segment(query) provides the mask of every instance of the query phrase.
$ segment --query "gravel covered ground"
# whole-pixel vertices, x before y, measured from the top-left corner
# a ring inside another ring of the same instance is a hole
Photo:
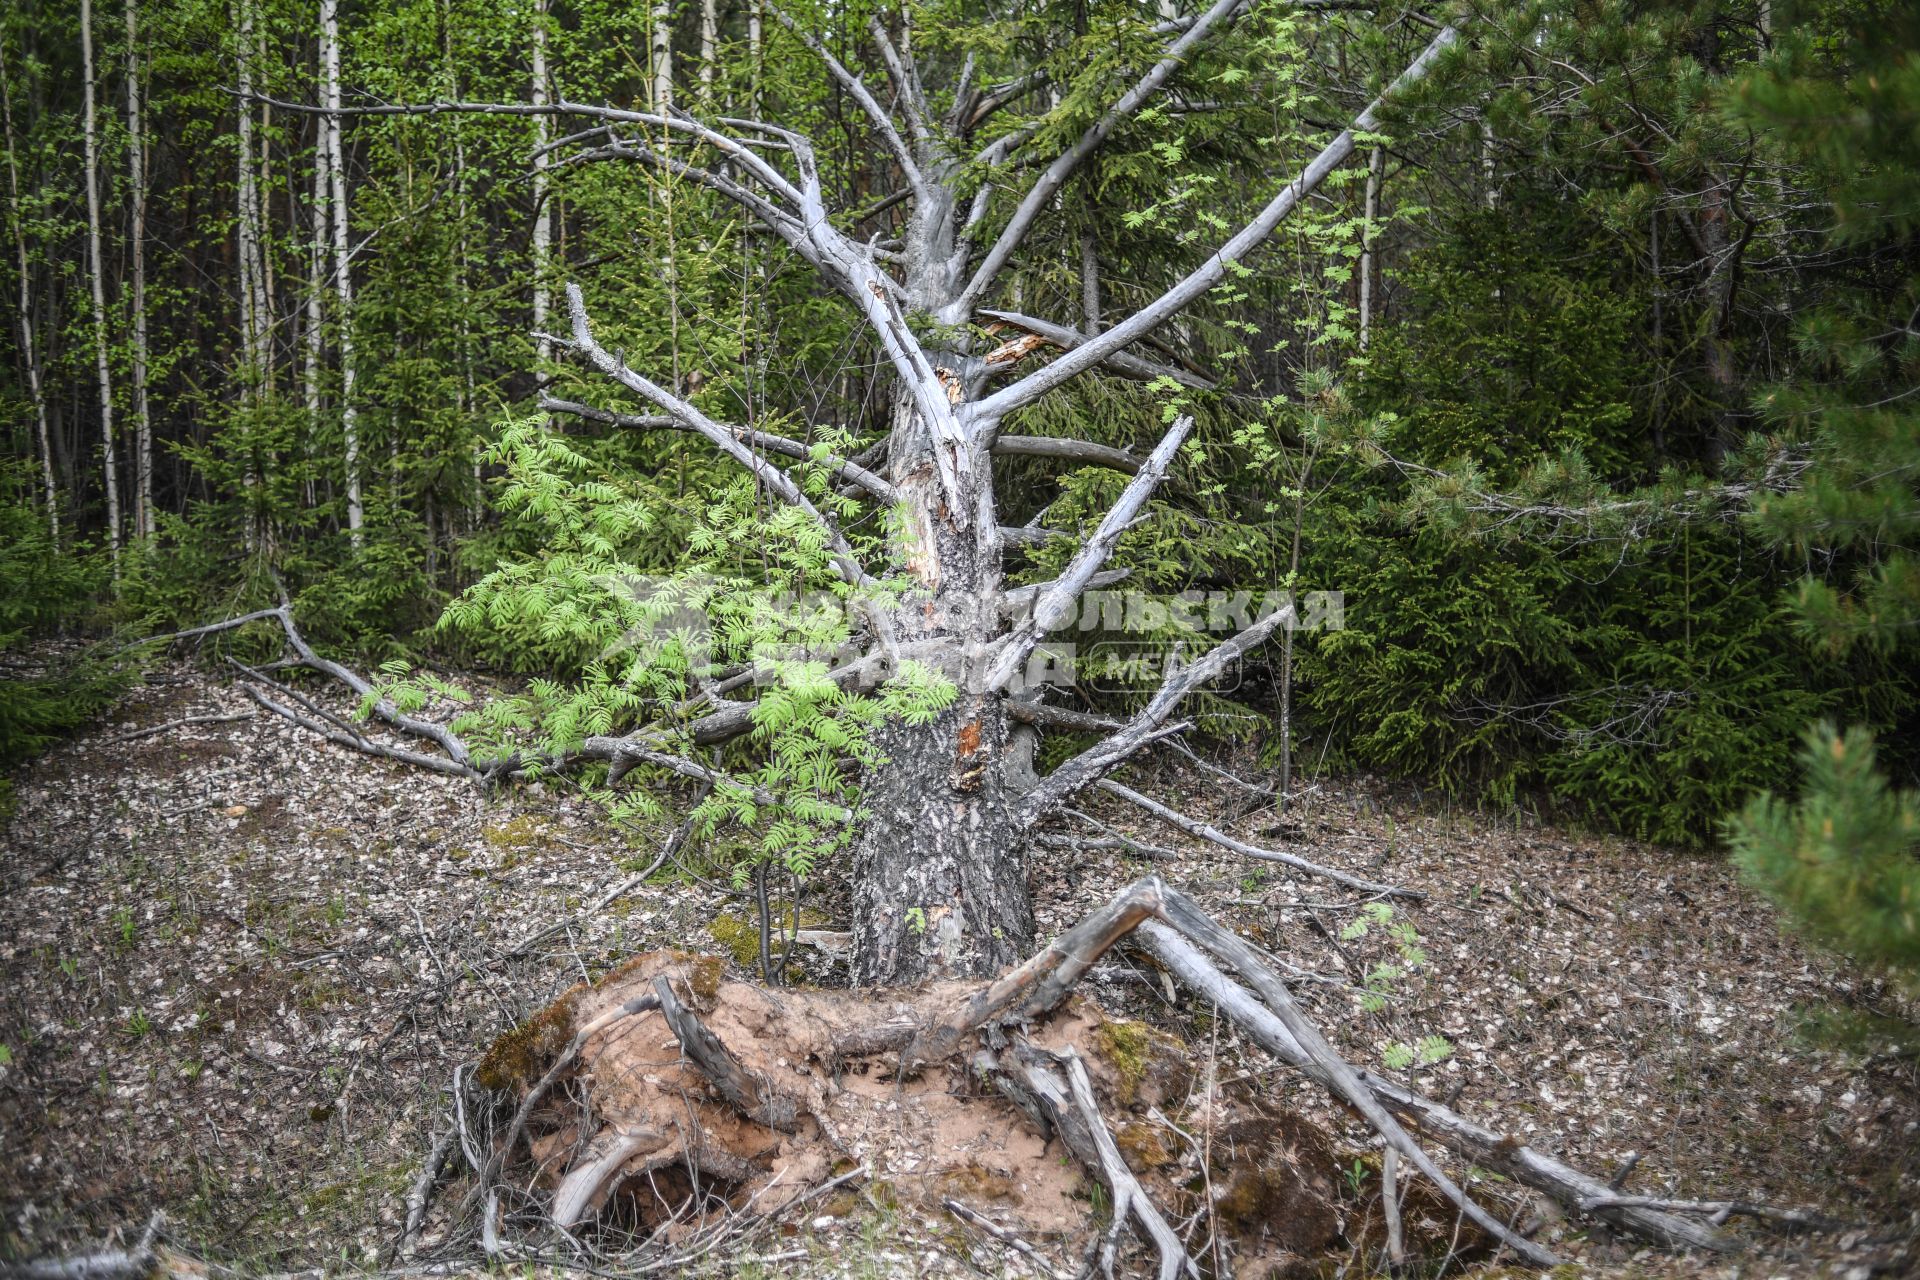
[[[173,1238],[248,1268],[368,1266],[396,1238],[406,1189],[444,1112],[452,1070],[572,983],[650,947],[718,950],[710,925],[745,910],[720,883],[663,875],[582,916],[657,852],[663,832],[622,841],[563,783],[496,793],[341,749],[261,712],[236,688],[181,666],[157,669],[113,717],[19,773],[0,877],[0,1259],[76,1246],[165,1210]],[[1103,851],[1048,850],[1034,873],[1043,936],[1070,924],[1104,893],[1153,868],[1301,972],[1300,995],[1351,1060],[1382,1070],[1396,1046],[1444,1036],[1452,1056],[1400,1073],[1457,1109],[1604,1176],[1638,1152],[1629,1192],[1808,1205],[1862,1225],[1841,1235],[1789,1238],[1736,1225],[1760,1250],[1733,1260],[1669,1259],[1590,1241],[1522,1199],[1514,1208],[1592,1269],[1757,1275],[1912,1273],[1920,1200],[1920,1084],[1914,1063],[1811,1048],[1793,1035],[1796,1007],[1827,1000],[1870,1007],[1891,998],[1874,984],[1790,940],[1720,860],[1322,786],[1283,829],[1217,777],[1188,769],[1135,780],[1239,837],[1431,895],[1349,938],[1363,905],[1334,885],[1199,845],[1103,796],[1096,815],[1181,857],[1148,865]],[[1020,1269],[1018,1257],[909,1211],[854,1210],[805,1222],[744,1268],[829,1275]],[[1160,976],[1120,958],[1094,975],[1098,998],[1220,1052],[1224,1071],[1314,1113],[1357,1148],[1366,1139],[1295,1077],[1276,1071],[1183,999],[1169,1003]],[[1378,986],[1386,1008],[1368,1010],[1368,978],[1383,961],[1408,968],[1391,926],[1416,929],[1425,961]],[[839,924],[837,886],[826,879],[807,904]],[[578,916],[571,926],[523,952],[522,941]]]

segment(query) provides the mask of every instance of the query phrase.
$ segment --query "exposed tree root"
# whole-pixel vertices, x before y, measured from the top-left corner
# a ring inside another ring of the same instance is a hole
[[[641,956],[596,985],[578,988],[493,1048],[477,1075],[491,1087],[518,1090],[520,1101],[474,1193],[490,1192],[525,1137],[533,1168],[513,1181],[546,1189],[548,1220],[569,1232],[612,1225],[668,1245],[706,1237],[729,1215],[774,1213],[821,1186],[838,1170],[856,1166],[933,1206],[944,1203],[1011,1248],[1033,1236],[1084,1229],[1085,1211],[1056,1155],[1061,1148],[1111,1192],[1112,1228],[1095,1246],[1100,1265],[1111,1271],[1128,1225],[1157,1256],[1160,1280],[1199,1275],[1193,1225],[1219,1208],[1191,1190],[1205,1181],[1224,1207],[1240,1165],[1207,1166],[1167,1116],[1189,1101],[1185,1051],[1140,1024],[1116,1023],[1073,993],[1078,982],[1112,946],[1130,937],[1267,1051],[1314,1079],[1378,1130],[1398,1159],[1401,1189],[1413,1172],[1476,1224],[1483,1240],[1536,1267],[1557,1264],[1554,1253],[1515,1232],[1449,1178],[1401,1121],[1478,1166],[1496,1170],[1616,1229],[1671,1248],[1725,1248],[1715,1225],[1732,1213],[1757,1212],[1798,1225],[1826,1225],[1812,1216],[1721,1202],[1663,1202],[1620,1196],[1604,1183],[1340,1059],[1257,952],[1156,877],[1128,887],[1027,962],[988,984],[938,983],[906,992],[773,991],[724,979],[719,960],[665,952]],[[1309,1159],[1292,1170],[1260,1169],[1261,1178],[1298,1177],[1300,1184],[1276,1194],[1327,1206],[1338,1193],[1330,1159],[1316,1178]],[[1299,1251],[1332,1244],[1332,1225],[1276,1246]],[[1266,1220],[1316,1221],[1315,1212],[1267,1213]],[[992,1201],[998,1224],[964,1206]]]

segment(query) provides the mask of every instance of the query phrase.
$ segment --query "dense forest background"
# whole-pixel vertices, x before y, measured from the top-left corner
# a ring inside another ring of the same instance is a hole
[[[1920,15],[1896,0],[1505,1],[1471,6],[1258,5],[1182,70],[1059,195],[1063,226],[1002,277],[988,305],[1090,333],[1159,293],[1261,204],[1429,39],[1436,21],[1465,18],[1466,44],[1235,278],[1143,352],[1191,380],[1085,379],[1020,412],[1020,429],[1145,449],[1175,401],[1200,423],[1168,497],[1114,557],[1150,590],[1342,591],[1345,627],[1276,641],[1206,710],[1205,729],[1292,771],[1367,770],[1473,803],[1522,807],[1661,842],[1711,846],[1754,792],[1793,789],[1811,725],[1812,807],[1755,806],[1738,837],[1755,869],[1843,941],[1867,900],[1913,959],[1915,802],[1890,791],[1920,764],[1913,641],[1920,183]],[[900,233],[887,150],[795,29],[859,67],[878,62],[863,32],[877,15],[921,61],[973,66],[947,126],[976,145],[1012,139],[976,168],[1031,166],[1080,133],[1182,17],[1181,7],[1085,0],[889,9],[715,0],[609,5],[593,0],[127,0],[117,7],[19,0],[0,18],[11,314],[0,378],[5,443],[0,629],[19,677],[0,698],[7,755],[23,753],[112,695],[106,658],[46,672],[44,637],[163,631],[274,604],[283,585],[317,645],[559,682],[586,671],[610,635],[557,581],[606,561],[672,573],[735,476],[704,440],[542,409],[541,395],[635,413],[547,343],[565,281],[583,286],[610,346],[719,419],[779,429],[832,421],[855,452],[887,429],[888,372],[866,331],[803,264],[721,198],[669,171],[552,147],[576,126],[548,116],[331,114],[323,108],[448,100],[636,105],[776,120],[814,138],[828,191],[862,239]],[[1079,530],[1108,506],[1125,476],[1052,458],[1002,458],[1003,511],[1036,529]],[[486,573],[541,564],[511,609],[442,611]],[[532,437],[561,442],[544,506],[520,483]],[[1814,890],[1796,867],[1851,859],[1842,889]],[[1066,554],[1036,536],[1020,577],[1047,578]],[[646,514],[616,520],[595,485]],[[750,567],[750,539],[721,550]]]

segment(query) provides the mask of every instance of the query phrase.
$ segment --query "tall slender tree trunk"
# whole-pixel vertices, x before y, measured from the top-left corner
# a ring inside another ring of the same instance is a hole
[[[1376,145],[1370,152],[1364,198],[1362,237],[1362,249],[1359,262],[1357,346],[1364,353],[1370,344],[1374,310],[1374,280],[1376,272],[1375,239],[1384,168],[1385,149]]]
[[[325,91],[329,209],[333,242],[340,378],[340,414],[344,443],[344,459],[349,537],[356,549],[361,544],[364,521],[355,385],[356,375],[352,329],[353,303],[345,156],[342,135],[342,94],[338,12],[338,0],[321,0],[322,57]]]
[[[51,540],[57,548],[60,538],[60,520],[49,414],[33,321],[32,272],[25,234],[16,138],[11,112],[11,91],[5,59],[5,40],[0,38],[0,122],[4,123],[12,230],[18,279],[18,319],[21,337],[21,352],[35,414],[36,436],[40,457],[47,517]]]
[[[265,318],[263,312],[263,263],[260,245],[260,193],[253,94],[256,53],[254,0],[236,0],[236,76],[240,98],[237,117],[236,234],[239,264],[239,315],[241,346],[241,400],[246,425],[242,446],[244,453],[243,483],[248,498],[245,534],[248,550],[257,550],[263,541],[262,460],[259,411],[265,376]]]
[[[651,64],[653,109],[657,112],[665,113],[673,103],[672,0],[653,0],[651,8]]]
[[[764,62],[764,12],[762,0],[750,0],[748,13],[749,79],[749,117],[759,118],[762,107],[762,93]]]
[[[272,190],[272,107],[263,101],[260,105],[255,137],[258,141],[258,157],[254,185],[254,232],[256,299],[255,310],[262,394],[271,393],[275,371],[273,344],[274,288],[274,256],[272,252],[270,206],[266,193]],[[267,27],[257,8],[254,14],[254,65],[263,79],[268,75],[272,65],[268,58]]]
[[[534,278],[532,301],[532,327],[537,336],[537,354],[541,368],[536,378],[543,387],[547,379],[546,368],[551,359],[551,344],[545,336],[550,308],[550,263],[553,223],[548,174],[549,158],[544,150],[549,140],[548,119],[543,114],[534,118],[536,151],[533,160],[533,190],[535,217],[532,233],[532,251]],[[535,0],[531,48],[532,81],[531,100],[535,107],[545,107],[550,100],[547,58],[547,29],[548,0]]]
[[[326,258],[329,231],[328,196],[327,126],[323,118],[315,122],[314,158],[312,164],[311,231],[308,243],[308,279],[305,309],[303,392],[311,457],[323,456],[321,421],[325,309],[324,302]],[[306,486],[310,506],[318,496],[309,470]]]
[[[121,544],[119,475],[106,310],[101,206],[99,146],[96,113],[96,70],[93,45],[91,0],[81,0],[80,11],[83,66],[84,157],[91,295],[103,454],[103,468],[109,547],[116,577],[119,571]]]
[[[126,72],[130,219],[129,233],[132,389],[135,424],[134,461],[134,530],[136,537],[150,537],[154,531],[152,482],[153,462],[152,420],[148,383],[148,328],[144,251],[147,200],[146,149],[141,91],[137,0],[125,0]]]
[[[1092,231],[1085,231],[1079,237],[1083,324],[1083,331],[1090,336],[1099,334],[1102,326],[1102,306],[1097,243]]]
[[[711,103],[713,85],[717,70],[717,51],[719,31],[718,0],[701,0],[700,55],[699,83],[702,103]]]

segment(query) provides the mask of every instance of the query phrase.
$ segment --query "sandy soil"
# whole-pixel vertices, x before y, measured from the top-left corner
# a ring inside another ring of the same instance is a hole
[[[580,912],[654,858],[662,832],[618,836],[564,783],[497,793],[341,750],[266,715],[132,734],[184,718],[254,712],[239,690],[183,666],[157,670],[110,720],[20,772],[0,874],[0,1259],[96,1240],[165,1209],[173,1237],[247,1268],[368,1266],[397,1236],[405,1192],[443,1115],[452,1071],[570,985],[657,946],[720,951],[710,926],[747,910],[719,881],[659,876],[521,955],[520,942]],[[1591,1270],[1780,1275],[1906,1273],[1920,1216],[1920,1074],[1911,1060],[1866,1059],[1801,1042],[1794,1010],[1820,1000],[1870,1007],[1892,998],[1872,981],[1789,939],[1721,861],[1479,814],[1413,807],[1359,787],[1324,783],[1283,827],[1211,775],[1172,769],[1135,782],[1251,840],[1431,895],[1350,938],[1363,907],[1335,886],[1198,845],[1112,802],[1095,806],[1102,819],[1182,856],[1152,865],[1101,851],[1047,851],[1034,872],[1043,936],[1069,925],[1104,894],[1153,868],[1301,972],[1300,996],[1351,1060],[1381,1070],[1395,1046],[1444,1036],[1452,1055],[1398,1074],[1474,1117],[1603,1174],[1639,1153],[1629,1191],[1812,1206],[1862,1225],[1841,1235],[1790,1238],[1738,1226],[1755,1250],[1735,1259],[1670,1259],[1596,1241],[1520,1199],[1509,1203]],[[1031,1271],[1020,1255],[918,1209],[861,1201],[753,1239],[706,1269],[834,1275]],[[1092,990],[1106,1006],[1178,1033],[1222,1080],[1313,1114],[1356,1153],[1367,1139],[1296,1076],[1278,1071],[1124,955],[1096,973]],[[809,889],[806,905],[834,923],[841,889],[828,875]],[[1409,967],[1389,925],[1412,925],[1425,961]],[[1376,983],[1386,1007],[1369,1009],[1369,975],[1383,962],[1412,971]]]

